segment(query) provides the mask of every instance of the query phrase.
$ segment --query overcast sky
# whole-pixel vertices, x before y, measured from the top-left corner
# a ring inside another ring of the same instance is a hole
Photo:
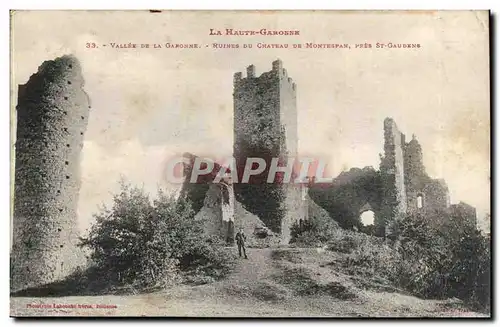
[[[366,13],[304,12],[268,13],[202,12],[97,12],[15,12],[12,23],[13,99],[12,113],[17,100],[17,85],[25,83],[43,61],[71,53],[80,60],[92,106],[82,157],[82,187],[79,204],[79,222],[82,230],[88,228],[98,204],[109,202],[120,175],[154,193],[158,186],[170,188],[161,176],[166,161],[177,153],[188,152],[216,157],[232,155],[232,86],[234,73],[254,63],[257,74],[270,70],[272,61],[279,58],[297,85],[297,100],[299,127],[299,153],[328,158],[333,175],[352,167],[379,166],[379,153],[383,153],[383,119],[391,116],[409,140],[414,133],[422,145],[427,172],[434,178],[443,178],[448,182],[452,203],[463,201],[477,207],[480,220],[490,209],[490,145],[488,27],[487,12]],[[300,30],[300,36],[209,36],[209,28]],[[259,43],[350,43],[353,49],[257,49],[255,45]],[[202,49],[111,49],[110,43],[195,43],[203,45]],[[364,43],[420,43],[420,49],[355,49],[353,44]],[[203,47],[215,43],[254,43],[253,49],[214,49]],[[96,42],[100,48],[86,49],[86,42]]]

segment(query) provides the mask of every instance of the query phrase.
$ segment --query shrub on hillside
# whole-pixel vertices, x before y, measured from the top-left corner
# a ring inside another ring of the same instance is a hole
[[[488,311],[490,306],[490,269],[491,263],[490,240],[479,232],[456,217],[451,217],[446,213],[440,213],[437,217],[425,217],[418,215],[409,216],[402,220],[394,222],[390,227],[394,232],[396,240],[389,240],[331,226],[325,216],[315,216],[301,226],[295,225],[292,230],[292,241],[301,246],[318,246],[327,245],[328,250],[343,253],[341,258],[343,267],[350,273],[389,280],[395,286],[425,298],[437,298],[456,297],[463,300],[476,309]],[[430,222],[443,221],[441,225],[430,224]]]
[[[328,249],[346,254],[344,261],[344,267],[354,274],[359,274],[367,276],[376,276],[386,278],[391,274],[394,269],[394,265],[397,260],[398,254],[390,244],[382,239],[362,233],[358,232],[343,230],[337,238],[333,239],[328,242]]]
[[[417,215],[408,217],[397,224],[394,229],[398,231],[399,239],[395,248],[398,253],[398,257],[394,259],[396,269],[391,273],[392,279],[397,285],[423,297],[457,297],[464,300],[474,307],[489,311],[490,301],[490,267],[491,263],[489,239],[484,236],[476,229],[445,213],[441,213],[439,219],[445,223],[436,227],[428,223],[430,218]]]
[[[301,223],[294,223],[291,228],[291,243],[295,243],[304,246],[320,246],[330,240],[338,232],[339,228],[338,224],[323,210],[310,210],[309,215],[309,219],[304,221]]]
[[[138,287],[162,287],[180,281],[181,276],[190,275],[206,276],[210,278],[218,278],[228,271],[233,258],[216,243],[207,241],[201,227],[201,222],[194,219],[194,214],[189,202],[182,199],[177,200],[161,191],[156,199],[151,201],[148,195],[141,189],[122,183],[120,192],[113,197],[113,205],[109,209],[105,207],[96,216],[96,223],[91,227],[89,235],[82,239],[81,246],[88,248],[91,253],[90,258],[95,268],[99,270],[103,279],[107,280],[110,285],[134,285]]]

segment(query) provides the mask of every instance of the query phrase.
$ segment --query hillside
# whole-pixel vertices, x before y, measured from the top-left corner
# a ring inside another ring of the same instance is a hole
[[[263,249],[248,249],[249,259],[239,259],[234,270],[226,279],[209,284],[195,286],[183,285],[168,290],[146,294],[129,295],[85,296],[74,296],[54,298],[38,298],[18,297],[11,298],[11,315],[69,315],[88,316],[92,315],[165,316],[240,317],[459,317],[468,316],[487,317],[465,309],[459,300],[426,300],[420,299],[393,288],[383,279],[368,279],[364,277],[362,269],[356,272],[344,267],[345,254],[310,248],[276,247]],[[72,308],[27,308],[28,304],[82,304],[93,305],[94,309]],[[96,304],[116,305],[116,309],[103,308],[95,309]]]

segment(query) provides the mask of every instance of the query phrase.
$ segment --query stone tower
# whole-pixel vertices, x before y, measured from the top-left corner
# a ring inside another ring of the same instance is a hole
[[[44,62],[26,84],[19,86],[17,110],[17,125],[15,149],[15,169],[13,231],[13,242],[11,256],[11,290],[15,291],[38,286],[62,279],[84,262],[84,256],[76,246],[78,242],[77,221],[77,205],[80,187],[80,159],[90,106],[88,96],[83,90],[84,82],[79,61],[74,56],[64,56],[54,60]]]
[[[297,125],[296,86],[279,60],[272,62],[272,70],[264,73],[257,77],[253,65],[248,66],[245,79],[240,72],[234,74],[234,146],[233,150],[240,182],[247,157],[254,157],[263,158],[266,162],[267,166],[264,172],[250,179],[249,184],[235,184],[235,194],[237,199],[251,212],[257,215],[272,230],[281,234],[284,242],[288,242],[291,224],[306,216],[305,202],[302,197],[301,186],[277,182],[271,184],[266,182],[272,158],[279,158],[280,166],[287,165],[287,159],[297,157],[298,142]]]
[[[296,85],[288,75],[280,60],[272,62],[272,70],[255,77],[255,66],[251,65],[247,67],[247,77],[243,79],[241,71],[234,74],[234,154],[239,158],[244,146],[248,143],[274,155],[291,156],[296,156],[298,147],[297,124],[296,91]]]

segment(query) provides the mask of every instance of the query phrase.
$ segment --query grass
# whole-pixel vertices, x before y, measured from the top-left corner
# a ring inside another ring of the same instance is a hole
[[[313,248],[275,248],[271,249],[250,249],[248,260],[237,260],[237,267],[227,276],[214,282],[201,285],[178,285],[169,289],[145,294],[97,295],[84,294],[60,295],[53,297],[11,297],[11,314],[17,316],[42,315],[90,315],[151,316],[228,317],[318,317],[322,316],[335,317],[406,317],[474,315],[478,314],[467,310],[458,302],[448,306],[447,301],[424,300],[401,294],[395,290],[390,293],[384,289],[375,289],[375,285],[385,285],[383,280],[374,279],[370,280],[360,276],[348,274],[340,263],[349,255],[331,251],[318,251]],[[117,305],[118,309],[103,311],[90,310],[57,311],[31,310],[27,309],[27,303],[84,303],[88,304],[105,303]]]

